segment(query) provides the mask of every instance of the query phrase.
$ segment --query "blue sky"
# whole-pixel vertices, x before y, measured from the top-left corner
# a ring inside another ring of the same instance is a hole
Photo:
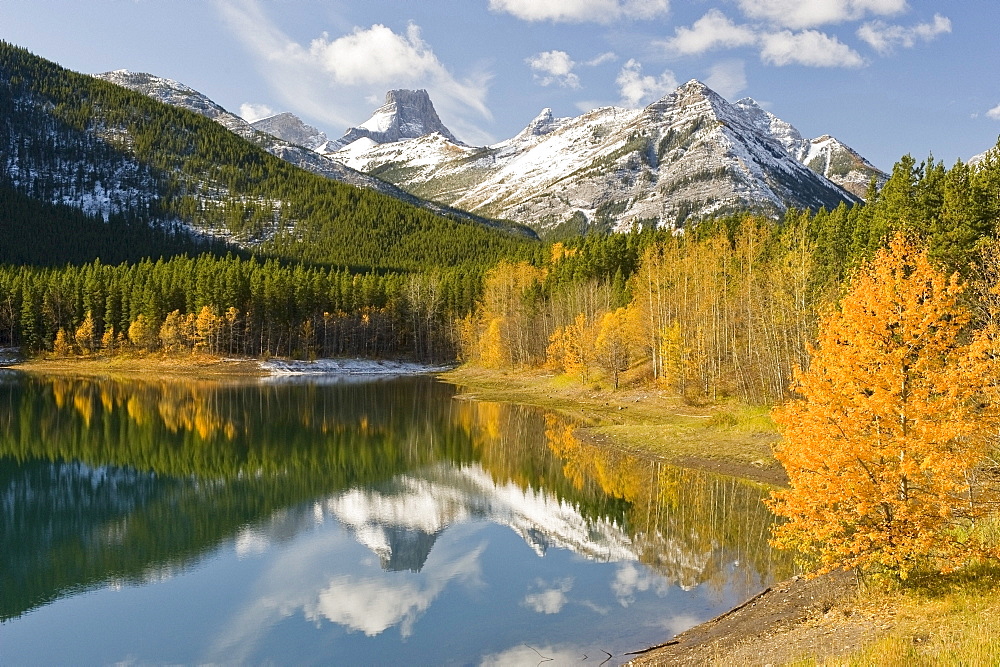
[[[427,88],[445,124],[469,144],[487,144],[513,136],[546,106],[558,116],[575,116],[600,105],[644,106],[690,78],[698,78],[732,101],[748,95],[810,137],[832,133],[885,170],[906,152],[921,160],[931,153],[948,165],[994,146],[1000,133],[1000,24],[994,0],[859,0],[91,0],[0,0],[0,37],[77,71],[93,73],[122,68],[168,77],[194,87],[231,111],[253,118],[289,110],[333,136],[365,121],[391,88]]]

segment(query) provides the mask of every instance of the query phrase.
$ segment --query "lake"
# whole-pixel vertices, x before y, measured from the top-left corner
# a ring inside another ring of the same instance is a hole
[[[762,504],[763,488],[590,445],[574,436],[575,423],[533,407],[455,399],[456,387],[422,375],[387,379],[350,377],[238,382],[97,379],[31,376],[5,370],[0,376],[0,661],[4,664],[539,664],[619,664],[637,651],[731,608],[790,572],[787,557],[773,553],[766,542],[772,518]]]

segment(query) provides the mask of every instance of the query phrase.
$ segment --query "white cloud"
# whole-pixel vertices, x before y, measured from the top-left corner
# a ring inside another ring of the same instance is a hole
[[[520,19],[528,21],[582,22],[609,23],[625,19],[648,20],[667,13],[669,9],[669,0],[490,0],[489,8],[494,11],[508,13]]]
[[[659,597],[664,597],[670,589],[670,583],[663,577],[638,568],[632,562],[626,562],[619,566],[616,572],[615,579],[610,585],[621,607],[627,607],[634,601],[636,592],[644,592],[652,589]]]
[[[666,69],[659,77],[643,76],[641,64],[632,58],[625,64],[616,79],[616,83],[619,87],[621,98],[621,104],[628,107],[637,107],[660,98],[667,93],[677,88],[678,83],[672,71]]]
[[[752,29],[746,26],[736,25],[718,9],[712,9],[690,27],[680,27],[675,30],[675,35],[662,44],[672,52],[686,55],[699,54],[717,47],[733,48],[755,43],[757,38]]]
[[[874,21],[866,23],[859,28],[857,32],[858,37],[870,45],[880,54],[887,54],[893,52],[897,47],[912,48],[919,41],[929,41],[942,34],[950,33],[952,28],[951,20],[936,13],[932,22],[918,24],[911,27],[907,27],[896,25],[889,25],[881,21]]]
[[[1000,103],[994,107],[986,112],[986,116],[996,120],[1000,120]]]
[[[573,587],[573,578],[567,578],[553,583],[551,587],[536,593],[527,594],[522,604],[538,613],[551,614],[559,613],[568,600],[567,594]],[[539,586],[548,586],[544,582],[538,581]]]
[[[781,66],[792,64],[797,64],[814,67],[859,67],[865,64],[864,59],[855,51],[835,38],[815,30],[808,30],[797,33],[786,30],[762,36],[761,59],[766,63]]]
[[[572,71],[576,64],[565,51],[554,50],[539,53],[524,60],[535,73],[535,78],[541,85],[546,86],[556,83],[562,87],[577,88],[581,87],[579,77]]]
[[[255,63],[273,90],[291,110],[333,126],[334,131],[362,122],[372,110],[368,99],[383,99],[386,90],[393,88],[426,88],[445,123],[457,131],[461,126],[476,131],[472,118],[492,118],[486,103],[490,74],[483,72],[472,72],[463,78],[456,77],[438,58],[429,44],[422,39],[420,28],[412,23],[402,35],[379,23],[368,28],[356,27],[350,33],[334,38],[324,33],[306,45],[294,41],[275,25],[258,0],[217,0],[215,4],[226,25],[248,48],[255,57]],[[475,141],[482,141],[486,136],[470,137],[467,131],[464,136]]]
[[[591,67],[596,67],[608,62],[616,61],[619,57],[613,52],[604,52],[584,64]]]
[[[861,19],[868,15],[878,15],[885,16],[897,14],[907,9],[907,0],[737,0],[740,8],[747,17],[767,21],[778,26],[796,29],[813,27],[828,24]]]
[[[741,60],[730,60],[717,63],[711,67],[709,75],[705,79],[705,84],[727,99],[731,99],[746,88],[747,83],[745,69],[745,63]]]
[[[240,106],[239,115],[248,122],[252,123],[265,118],[268,118],[276,114],[268,105],[249,103],[245,103]]]
[[[396,87],[429,84],[449,98],[473,108],[484,116],[490,117],[484,102],[486,88],[478,82],[459,82],[448,71],[421,37],[419,27],[413,24],[408,25],[406,36],[397,34],[385,26],[377,24],[368,29],[357,28],[350,34],[331,41],[327,35],[312,41],[309,48],[309,55],[332,76],[335,83],[350,86],[378,85],[384,87]]]

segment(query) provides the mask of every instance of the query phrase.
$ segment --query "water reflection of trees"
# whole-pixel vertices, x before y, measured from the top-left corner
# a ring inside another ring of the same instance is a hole
[[[575,435],[576,425],[549,415],[546,430],[547,445],[564,463],[563,471],[567,479],[580,486],[596,483],[606,495],[627,501],[626,525],[640,559],[680,586],[691,587],[704,583],[720,588],[727,582],[750,591],[759,589],[761,583],[791,575],[793,564],[787,553],[771,550],[768,540],[774,517],[761,501],[769,494],[763,487],[736,479],[668,465],[658,460],[583,441]]]
[[[472,460],[473,447],[466,431],[449,427],[450,415],[440,405],[454,394],[452,388],[423,377],[386,383],[356,383],[340,385],[236,385],[213,382],[49,378],[11,380],[0,383],[0,490],[4,499],[0,528],[0,620],[16,616],[69,592],[83,590],[112,581],[140,582],[189,566],[249,525],[262,522],[275,513],[353,486],[378,482],[442,459],[460,462]]]
[[[729,480],[708,477],[588,445],[573,437],[572,426],[527,406],[452,400],[455,388],[426,378],[332,384],[230,384],[207,381],[23,378],[0,381],[0,491],[5,499],[0,526],[0,621],[66,594],[115,581],[141,583],[190,566],[250,526],[262,524],[277,513],[362,486],[393,489],[393,479],[477,464],[499,486],[514,484],[527,494],[540,493],[574,509],[594,531],[608,525],[640,559],[683,586],[709,581],[718,586],[735,571],[749,580],[768,580],[777,566],[765,544],[770,518],[759,502],[760,490]],[[482,487],[469,487],[464,494],[485,493]]]
[[[175,477],[196,476],[203,479],[232,479],[247,476],[283,475],[289,482],[306,481],[318,491],[384,477],[443,457],[461,462],[473,454],[467,435],[447,424],[449,416],[437,404],[450,398],[454,389],[424,377],[387,383],[363,382],[335,385],[291,384],[224,384],[208,381],[123,380],[80,378],[51,378],[41,381],[0,384],[0,405],[16,405],[16,410],[0,408],[0,453],[22,460],[34,458],[77,460],[93,465],[113,464]]]

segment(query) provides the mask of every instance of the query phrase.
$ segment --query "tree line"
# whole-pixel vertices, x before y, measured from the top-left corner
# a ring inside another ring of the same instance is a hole
[[[28,353],[51,352],[60,355],[146,351],[200,350],[208,353],[307,358],[347,356],[382,357],[406,356],[421,360],[439,360],[455,358],[450,329],[457,315],[470,309],[479,292],[481,277],[474,269],[441,269],[420,273],[358,272],[234,256],[218,257],[205,254],[109,265],[96,261],[85,265],[54,268],[0,265],[0,346],[22,346]]]

